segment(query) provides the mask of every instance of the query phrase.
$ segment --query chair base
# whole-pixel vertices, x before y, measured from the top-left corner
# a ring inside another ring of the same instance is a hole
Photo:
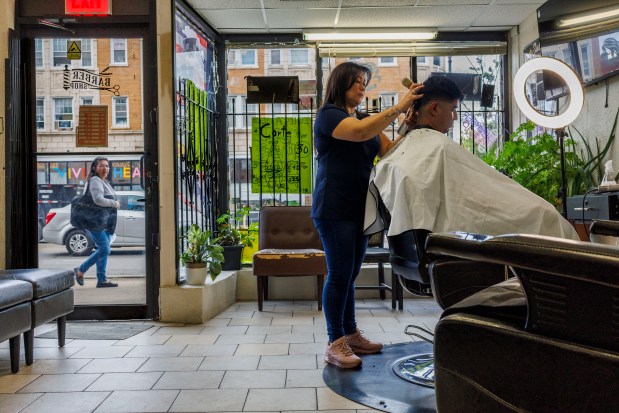
[[[399,377],[409,382],[426,387],[434,388],[434,360],[433,353],[422,353],[409,356],[399,359],[394,362],[392,367],[395,374]]]

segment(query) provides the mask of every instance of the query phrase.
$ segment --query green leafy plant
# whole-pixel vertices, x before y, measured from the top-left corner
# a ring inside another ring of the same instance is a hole
[[[485,162],[509,176],[526,188],[558,207],[561,202],[559,192],[561,185],[561,164],[559,143],[555,137],[545,132],[526,137],[535,131],[536,125],[530,121],[520,125],[515,132],[511,135],[501,151],[491,150],[482,158]],[[618,110],[608,138],[603,147],[595,137],[593,147],[574,126],[569,129],[571,136],[578,135],[580,141],[578,147],[573,138],[564,138],[565,156],[565,167],[567,183],[567,196],[583,194],[592,187],[598,185],[604,172],[603,164],[614,139],[619,114]]]
[[[221,263],[224,261],[223,251],[223,247],[214,242],[211,231],[204,230],[196,224],[192,224],[187,231],[182,237],[185,247],[180,256],[181,261],[184,265],[188,263],[201,263],[208,264],[210,276],[214,280],[221,273],[222,269]]]
[[[252,247],[255,240],[255,234],[257,227],[257,223],[253,223],[245,230],[238,227],[244,216],[249,215],[250,207],[244,207],[234,216],[228,212],[219,216],[216,221],[217,227],[217,238],[214,239],[214,243],[223,246],[233,246],[240,245]]]

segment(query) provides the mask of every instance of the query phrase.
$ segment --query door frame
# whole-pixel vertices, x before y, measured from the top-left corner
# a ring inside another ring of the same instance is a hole
[[[37,204],[36,189],[36,133],[35,120],[36,94],[36,77],[34,38],[74,37],[93,38],[142,38],[144,154],[144,180],[146,204],[145,253],[146,275],[146,304],[96,305],[75,305],[75,311],[68,315],[68,319],[156,319],[159,313],[158,299],[160,280],[160,268],[158,164],[157,97],[157,57],[156,36],[156,1],[148,0],[149,15],[123,16],[111,16],[105,19],[85,18],[80,22],[71,25],[72,33],[41,25],[35,17],[17,17],[15,30],[21,49],[19,64],[22,88],[18,91],[7,90],[7,97],[12,93],[20,93],[22,101],[19,117],[23,132],[17,139],[25,139],[22,148],[26,155],[17,159],[26,175],[10,178],[7,171],[7,218],[18,210],[26,218],[18,222],[8,223],[7,230],[17,242],[7,243],[7,257],[14,257],[6,263],[11,268],[38,268]],[[26,196],[13,196],[23,190],[24,181],[28,187]],[[11,156],[9,152],[12,148],[7,142],[7,159]],[[14,248],[21,243],[27,248]]]

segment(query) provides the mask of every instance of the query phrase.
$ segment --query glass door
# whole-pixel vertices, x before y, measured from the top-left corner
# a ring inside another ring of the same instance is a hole
[[[105,306],[147,306],[146,240],[152,238],[147,236],[147,198],[144,184],[145,126],[143,38],[103,37],[91,38],[72,35],[69,37],[35,37],[36,107],[36,174],[39,238],[38,267],[72,269],[81,267],[85,272],[83,286],[75,284],[75,305],[94,308]],[[105,158],[109,173],[106,178],[120,203],[109,255],[105,261],[104,247],[97,249],[97,235],[87,230],[74,228],[70,222],[71,200],[81,194],[90,176],[91,163],[98,157]],[[118,286],[103,288],[103,278]],[[92,254],[97,254],[95,258],[88,260]]]

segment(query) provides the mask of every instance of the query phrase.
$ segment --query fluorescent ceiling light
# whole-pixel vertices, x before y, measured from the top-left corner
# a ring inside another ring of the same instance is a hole
[[[320,32],[305,32],[303,35],[305,41],[382,41],[386,40],[395,41],[426,40],[436,39],[437,32],[435,29],[413,30],[403,29],[398,31],[342,31]]]
[[[584,103],[584,95],[581,83],[573,69],[562,61],[552,58],[542,57],[530,60],[523,64],[517,72],[514,78],[513,94],[517,104],[524,115],[529,119],[540,126],[548,128],[559,129],[573,122],[579,115]],[[529,76],[539,70],[548,70],[553,72],[560,76],[566,83],[569,89],[570,97],[570,103],[567,109],[561,114],[557,116],[547,116],[540,113],[531,105],[526,95],[526,81]]]
[[[610,7],[602,8],[591,11],[587,13],[581,13],[570,15],[560,19],[557,23],[558,27],[562,27],[573,26],[596,21],[606,19],[614,18],[619,16],[619,7],[615,6]]]

